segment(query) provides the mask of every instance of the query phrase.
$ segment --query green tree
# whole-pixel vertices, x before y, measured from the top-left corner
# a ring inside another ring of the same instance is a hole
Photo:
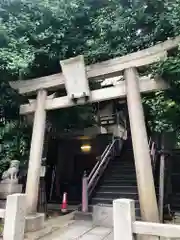
[[[59,61],[83,53],[87,64],[112,58],[143,49],[165,40],[169,37],[174,37],[180,34],[180,0],[169,1],[153,0],[131,0],[127,1],[123,0],[73,0],[69,1],[63,0],[1,0],[0,5],[0,86],[0,104],[5,109],[7,122],[11,119],[19,124],[16,128],[16,134],[13,129],[9,130],[14,137],[25,130],[19,122],[18,111],[19,104],[24,100],[8,86],[8,81],[21,78],[25,80],[31,78],[47,75],[61,71]],[[179,62],[179,50],[176,50],[166,61],[151,67],[151,69],[154,73],[158,73],[171,84],[173,90],[165,92],[160,92],[144,98],[145,109],[149,115],[149,124],[154,131],[173,130],[179,126]],[[93,115],[93,111],[92,107],[79,107],[66,111],[62,110],[52,114],[49,117],[53,123],[57,121],[63,129],[67,129],[86,126],[90,124],[89,120]],[[148,71],[144,69],[144,75]],[[14,143],[19,141],[12,140]]]

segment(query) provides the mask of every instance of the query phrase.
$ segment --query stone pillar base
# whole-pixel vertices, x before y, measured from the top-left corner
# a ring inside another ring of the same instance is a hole
[[[107,227],[111,227],[109,228],[113,227],[113,209],[112,205],[104,204],[102,205],[98,204],[93,206],[93,225],[98,226]]]
[[[0,183],[0,199],[6,199],[8,195],[9,195],[17,193],[21,193],[22,191],[22,184],[13,183],[13,182],[11,183]]]
[[[26,232],[31,232],[40,230],[44,228],[45,216],[45,214],[43,213],[37,213],[30,215],[26,216],[25,231]]]

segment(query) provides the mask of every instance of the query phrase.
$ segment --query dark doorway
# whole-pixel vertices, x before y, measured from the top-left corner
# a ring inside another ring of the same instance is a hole
[[[74,157],[74,167],[72,183],[70,187],[70,191],[73,199],[76,201],[80,202],[81,201],[82,189],[82,177],[85,171],[86,171],[87,175],[90,173],[94,166],[96,162],[96,156],[92,154],[79,154]]]
[[[52,203],[56,203],[60,204],[62,200],[63,195],[64,191],[68,193],[68,204],[78,204],[81,202],[82,186],[82,177],[85,170],[89,174],[96,162],[96,154],[91,152],[89,153],[83,153],[79,150],[81,145],[78,141],[73,141],[73,143],[70,141],[64,141],[64,143],[56,141],[56,143],[51,144],[51,148],[49,148],[48,161],[49,164],[47,169],[46,178],[47,197],[48,201]],[[70,152],[69,146],[71,146],[71,150]],[[57,156],[59,150],[59,157]],[[53,161],[51,160],[53,156]],[[53,155],[56,154],[56,156]]]

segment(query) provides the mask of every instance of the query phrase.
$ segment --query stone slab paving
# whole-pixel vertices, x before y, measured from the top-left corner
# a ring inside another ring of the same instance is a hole
[[[43,239],[46,235],[49,236],[55,232],[60,230],[63,229],[69,225],[70,225],[75,221],[71,219],[73,219],[74,215],[75,214],[71,213],[63,216],[58,216],[50,218],[49,219],[45,221],[45,227],[42,229],[38,231],[34,232],[25,233],[25,235],[24,240],[36,240]]]
[[[100,227],[97,227],[93,228],[88,232],[78,239],[85,240],[101,240],[106,239],[107,236],[111,233],[111,229],[110,228]]]
[[[103,240],[114,240],[113,230],[112,232],[111,230],[111,233]]]
[[[73,220],[72,221],[73,216],[73,212],[72,214],[64,216],[58,217],[54,219],[47,221],[46,225],[52,228],[51,231],[47,232],[44,236],[38,234],[33,234],[33,236],[24,239],[31,240],[114,240],[112,227],[98,227],[92,222]],[[171,223],[176,224],[180,224],[180,217],[176,217],[176,219],[172,222],[168,222]],[[160,238],[160,240],[168,240],[170,239],[164,238]],[[142,239],[139,235],[137,238],[138,240],[142,240]],[[177,239],[172,239],[175,240],[180,240],[180,238],[175,238]]]
[[[112,230],[111,228],[101,227],[94,227],[92,224],[92,222],[82,221],[76,221],[70,225],[59,231],[57,231],[50,235],[40,239],[44,240],[113,240]]]

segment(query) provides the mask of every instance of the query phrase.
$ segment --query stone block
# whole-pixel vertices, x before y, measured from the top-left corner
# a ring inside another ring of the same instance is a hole
[[[5,214],[5,221],[4,226],[3,239],[6,240],[22,240],[24,239],[25,219],[26,210],[26,206],[25,201],[26,203],[26,198],[25,194],[15,194],[7,196],[7,200]]]
[[[17,193],[21,193],[22,191],[22,184],[10,183],[0,183],[0,199],[6,199],[8,195],[9,195]]]
[[[0,200],[0,207],[1,209],[5,209],[6,207],[6,199],[2,200]]]
[[[114,217],[113,215],[114,231],[114,240],[124,239],[129,240],[134,240],[133,230],[132,228],[132,224],[135,220],[135,201],[130,199],[118,199],[113,201],[113,209]]]
[[[92,212],[86,212],[76,211],[74,214],[74,220],[81,220],[88,221],[92,221]]]
[[[100,205],[98,204],[93,206],[93,225],[98,226],[107,227],[111,227],[109,228],[113,227],[113,210],[112,205]]]
[[[44,213],[37,213],[30,215],[26,216],[25,231],[26,232],[31,232],[41,230],[43,227],[44,229],[45,215]]]

